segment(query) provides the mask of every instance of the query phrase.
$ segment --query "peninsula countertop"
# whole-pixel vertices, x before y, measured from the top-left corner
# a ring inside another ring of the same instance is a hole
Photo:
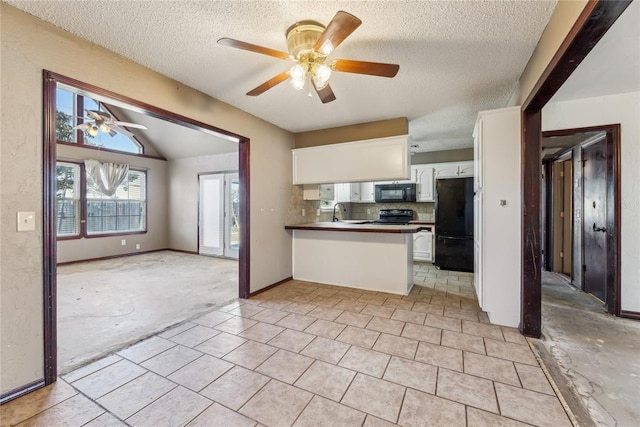
[[[416,233],[426,227],[417,224],[413,225],[394,225],[374,224],[370,221],[349,221],[327,222],[306,223],[304,224],[286,225],[284,229],[291,230],[311,230],[322,231],[355,232],[378,233],[408,233],[406,234]]]

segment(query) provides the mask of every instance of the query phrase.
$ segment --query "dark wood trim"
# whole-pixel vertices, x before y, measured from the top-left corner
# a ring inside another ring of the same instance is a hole
[[[541,324],[540,235],[540,181],[541,117],[541,110],[549,101],[602,37],[630,4],[631,0],[610,1],[599,0],[588,2],[523,104],[522,171],[523,208],[522,213],[522,306],[520,331],[527,336],[539,337],[541,333]]]
[[[620,313],[620,317],[636,320],[640,320],[640,312],[625,310],[621,310]]]
[[[42,379],[40,379],[17,388],[0,395],[0,405],[2,405],[20,397],[29,393],[45,386],[45,381]]]
[[[253,297],[259,294],[274,288],[293,279],[293,277],[291,276],[277,282],[267,286],[254,292],[250,293],[248,297]]]
[[[610,130],[613,125],[599,125],[597,126],[591,126],[583,128],[572,128],[555,130],[543,131],[542,136],[543,138],[561,136],[568,136],[573,135],[577,133],[589,133],[601,131],[605,132]]]
[[[240,298],[247,298],[250,294],[250,214],[250,139],[241,137],[239,145],[239,211],[240,240],[239,257],[239,294]]]
[[[164,248],[162,249],[156,249],[143,251],[139,251],[121,254],[92,258],[70,261],[57,263],[57,266],[65,266],[80,263],[108,260],[145,254],[153,253],[168,250],[173,250],[171,249]]]
[[[621,313],[621,189],[621,175],[620,171],[621,159],[620,153],[621,147],[621,124],[614,124],[608,129],[606,138],[607,150],[607,243],[608,249],[607,254],[607,299],[606,303],[609,313],[619,317]]]
[[[97,238],[116,237],[121,236],[134,235],[147,234],[149,230],[142,230],[144,231],[126,232],[112,233],[90,234],[84,233],[86,234],[81,237],[89,239]]]
[[[544,241],[544,263],[543,268],[547,271],[552,271],[553,260],[549,258],[553,251],[551,250],[553,243],[553,237],[552,233],[553,227],[553,217],[552,212],[553,206],[552,201],[553,175],[551,163],[550,161],[545,161],[542,166],[545,177],[545,215],[546,221],[544,221],[546,239]]]
[[[49,385],[56,381],[57,377],[57,275],[56,263],[57,257],[55,198],[56,194],[56,144],[51,142],[56,140],[55,120],[56,116],[56,81],[47,72],[43,71],[43,162],[43,261],[44,311],[43,315],[44,325],[44,384]]]
[[[177,249],[172,248],[168,248],[165,250],[176,252],[188,254],[193,255],[200,255],[198,251],[192,251]]]
[[[166,157],[143,154],[139,154],[127,152],[95,146],[87,144],[76,143],[57,140],[56,144],[68,146],[84,149],[94,150],[123,155],[135,157],[146,158],[163,161],[167,161]]]

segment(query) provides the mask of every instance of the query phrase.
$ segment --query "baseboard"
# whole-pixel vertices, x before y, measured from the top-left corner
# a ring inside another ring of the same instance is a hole
[[[10,391],[1,395],[0,396],[0,406],[11,401],[45,386],[45,382],[44,379],[41,379],[17,388]]]
[[[120,254],[102,257],[93,258],[78,260],[64,262],[60,262],[55,265],[62,266],[74,264],[79,263],[97,261],[113,259],[117,258],[126,257],[157,252],[168,250],[170,250],[166,248],[161,249],[157,249],[144,251],[138,251],[130,253]]]
[[[182,253],[195,255],[199,255],[200,254],[196,251],[191,251],[178,249],[168,248],[166,250]]]
[[[273,284],[267,286],[259,290],[250,293],[248,297],[252,297],[266,291],[276,287],[282,284],[291,280],[293,280],[293,276],[290,276],[277,282]]]
[[[640,312],[624,310],[621,310],[620,313],[620,317],[625,318],[636,320],[640,320]]]

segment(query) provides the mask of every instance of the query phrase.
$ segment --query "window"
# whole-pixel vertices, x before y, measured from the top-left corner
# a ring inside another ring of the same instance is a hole
[[[146,191],[146,172],[130,169],[127,179],[118,188],[113,196],[106,196],[100,192],[91,178],[87,176],[86,192],[87,236],[118,233],[137,232],[145,231]]]
[[[113,116],[108,110],[107,105],[89,97],[77,94],[68,89],[58,86],[56,89],[56,137],[59,142],[75,143],[135,154],[143,154],[142,145],[132,137],[116,133],[112,136],[108,133],[103,132],[99,132],[94,136],[73,128],[87,120],[85,110],[103,111]]]
[[[58,237],[75,237],[80,235],[80,165],[72,163],[58,162],[56,165],[56,225]]]

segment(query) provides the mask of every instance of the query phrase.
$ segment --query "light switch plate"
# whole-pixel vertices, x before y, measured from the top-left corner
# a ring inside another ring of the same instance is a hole
[[[17,231],[34,231],[36,227],[35,220],[35,212],[17,212]]]

